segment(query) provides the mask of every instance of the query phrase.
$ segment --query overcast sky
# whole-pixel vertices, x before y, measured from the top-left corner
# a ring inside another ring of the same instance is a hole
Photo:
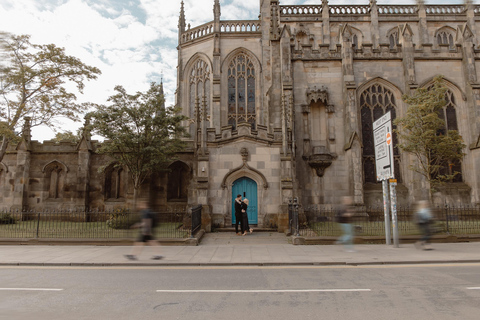
[[[0,30],[16,34],[30,34],[32,43],[41,44],[53,43],[66,49],[67,54],[78,57],[86,64],[97,67],[103,72],[99,79],[87,83],[84,95],[78,96],[79,102],[88,101],[104,104],[113,91],[114,85],[123,85],[129,93],[146,90],[152,81],[158,82],[163,78],[167,106],[174,104],[174,95],[176,84],[178,21],[181,0],[0,0]],[[245,19],[258,19],[260,0],[220,0],[222,20]],[[213,20],[213,0],[184,0],[187,23],[193,27]],[[36,128],[33,132],[33,140],[53,139],[54,132],[47,128]],[[321,4],[322,0],[280,0],[281,5],[294,4]],[[370,0],[329,0],[330,5],[345,4],[368,4]],[[382,0],[378,4],[414,4],[416,0]],[[430,0],[426,4],[461,4],[464,0]],[[81,124],[65,123],[59,131],[68,130],[75,131]]]

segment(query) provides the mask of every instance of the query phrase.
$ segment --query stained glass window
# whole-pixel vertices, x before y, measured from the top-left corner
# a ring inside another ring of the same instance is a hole
[[[230,62],[228,70],[228,124],[233,126],[234,130],[237,127],[238,123],[247,122],[251,124],[253,129],[255,129],[256,123],[256,88],[255,69],[251,60],[244,54],[239,54]]]
[[[443,109],[439,111],[439,117],[445,121],[445,127],[439,131],[439,134],[448,134],[448,130],[458,130],[458,125],[456,115],[456,107],[455,96],[451,90],[446,90],[445,97],[446,103]],[[461,165],[461,163],[457,161],[452,163],[445,163],[443,169],[438,173],[443,174],[452,174],[455,172],[457,172],[453,179],[453,182],[462,182],[463,180]]]
[[[361,123],[362,127],[363,157],[364,179],[365,183],[377,183],[375,167],[375,150],[373,136],[373,122],[378,119],[390,110],[392,122],[396,117],[396,111],[395,98],[392,92],[380,84],[374,84],[362,92],[360,96]],[[394,169],[395,177],[399,183],[401,181],[400,168],[400,161],[398,148],[394,147],[394,156],[395,158]],[[396,145],[397,138],[394,131],[393,136],[394,146]],[[394,125],[392,129],[396,129]]]
[[[200,120],[200,116],[198,108],[202,108],[203,101],[206,101],[207,121],[210,116],[210,68],[208,64],[200,59],[195,62],[190,75],[189,81],[190,85],[189,100],[189,106],[190,118],[192,122],[196,122]],[[197,107],[197,100],[199,105]]]

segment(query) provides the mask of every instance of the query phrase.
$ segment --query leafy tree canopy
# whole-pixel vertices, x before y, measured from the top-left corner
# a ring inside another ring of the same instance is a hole
[[[458,172],[443,172],[445,167],[454,163],[461,161],[464,155],[463,150],[466,147],[462,139],[457,130],[447,130],[443,114],[443,109],[446,105],[446,101],[445,97],[447,89],[444,84],[442,77],[436,77],[432,86],[417,89],[412,96],[405,95],[403,99],[409,106],[405,117],[396,119],[395,124],[399,126],[396,131],[399,137],[399,148],[414,155],[417,159],[417,163],[411,166],[411,169],[425,177],[429,184],[431,193],[435,191],[435,186],[447,181],[451,181]]]
[[[146,178],[157,171],[164,170],[175,158],[176,153],[182,150],[185,146],[182,138],[186,136],[186,129],[180,124],[186,118],[180,114],[178,108],[164,108],[164,101],[162,84],[151,83],[150,88],[145,92],[138,92],[132,95],[127,93],[122,86],[115,86],[116,94],[109,98],[110,105],[106,106],[100,105],[96,107],[96,111],[88,114],[93,132],[107,139],[102,144],[98,152],[109,155],[121,165],[127,167],[129,174],[133,181],[135,190],[139,188]]]
[[[2,144],[0,150],[0,161],[2,160],[8,144],[16,139],[20,123],[26,116],[31,117],[31,126],[43,125],[54,126],[56,117],[64,117],[74,120],[78,120],[78,114],[85,110],[85,105],[76,103],[76,95],[72,92],[70,84],[74,84],[79,93],[83,93],[84,84],[86,80],[96,79],[97,75],[101,74],[100,70],[85,64],[75,57],[66,55],[64,48],[60,48],[52,44],[43,45],[31,44],[29,35],[12,35],[0,34],[0,48],[2,52],[2,61],[0,65],[0,135],[2,139]]]

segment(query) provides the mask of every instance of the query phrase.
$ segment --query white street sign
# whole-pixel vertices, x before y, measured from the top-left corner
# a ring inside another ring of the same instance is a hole
[[[375,150],[375,156],[377,177],[377,181],[385,180],[387,179],[394,178],[394,165],[393,148],[393,144],[391,116],[390,112],[388,112],[373,123],[373,130]]]

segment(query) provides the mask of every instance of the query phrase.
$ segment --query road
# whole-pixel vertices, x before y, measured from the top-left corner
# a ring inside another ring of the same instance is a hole
[[[480,264],[462,264],[368,266],[244,267],[33,267],[0,267],[0,319],[226,319],[323,319],[478,319],[480,308]]]

